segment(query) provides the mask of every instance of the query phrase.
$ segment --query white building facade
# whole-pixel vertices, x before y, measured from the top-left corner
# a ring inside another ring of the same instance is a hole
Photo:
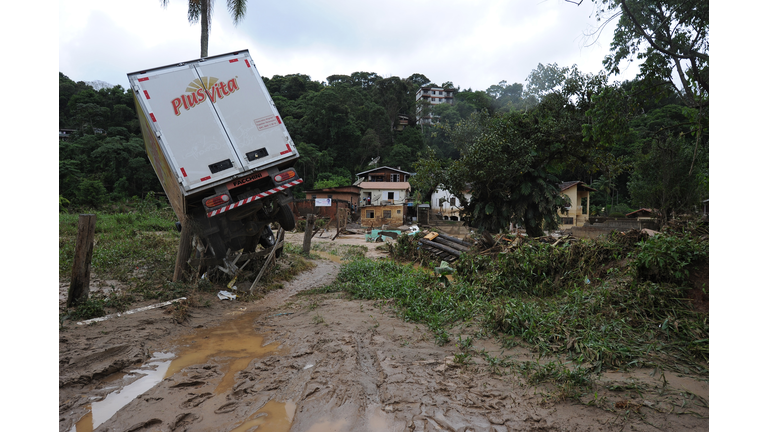
[[[416,95],[417,105],[416,109],[417,109],[416,117],[419,124],[431,124],[434,117],[428,112],[422,113],[425,104],[428,103],[431,105],[438,105],[443,103],[454,104],[455,89],[445,89],[441,87],[432,87],[426,86],[419,89]]]

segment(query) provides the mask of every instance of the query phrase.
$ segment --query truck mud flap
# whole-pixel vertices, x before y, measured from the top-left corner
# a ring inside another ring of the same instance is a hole
[[[240,206],[271,195],[302,183],[304,182],[300,179],[292,181],[285,184],[255,195],[218,209],[206,213],[208,218],[219,215],[225,212],[236,208]]]

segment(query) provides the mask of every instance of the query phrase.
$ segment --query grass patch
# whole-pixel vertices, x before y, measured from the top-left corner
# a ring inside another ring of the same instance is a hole
[[[146,300],[165,301],[183,297],[190,299],[200,294],[216,292],[222,283],[227,283],[232,278],[223,276],[217,271],[211,271],[207,278],[184,283],[169,282],[172,278],[180,236],[175,227],[176,215],[166,202],[155,199],[151,194],[145,199],[128,200],[96,212],[96,224],[91,272],[101,278],[118,280],[128,287],[124,293],[105,296],[92,293],[88,301],[63,314],[59,319],[90,319],[129,309],[132,303]],[[302,250],[286,242],[283,256],[273,268],[265,274],[262,280],[268,290],[282,288],[282,282],[290,281],[297,275],[314,267],[314,263],[298,256]],[[59,275],[63,280],[70,276],[73,263],[79,213],[59,213]],[[185,318],[184,308],[206,306],[189,300],[183,305],[174,306],[174,318],[181,323]],[[264,263],[256,261],[249,265],[254,266]]]
[[[439,344],[444,344],[450,339],[445,328],[457,322],[471,319],[480,313],[482,306],[486,303],[481,293],[468,284],[462,283],[445,285],[440,283],[430,272],[390,261],[360,259],[343,265],[338,276],[339,288],[348,292],[356,299],[387,300],[396,308],[401,318],[407,321],[426,324],[434,333]]]
[[[334,256],[337,256],[343,260],[352,260],[360,258],[364,258],[368,249],[366,246],[356,245],[349,245],[326,242],[314,242],[311,246],[311,251],[324,252]]]
[[[134,208],[126,213],[114,213],[107,211],[96,212],[96,223],[91,271],[104,277],[127,283],[140,274],[142,280],[150,279],[149,284],[171,279],[180,235],[175,228],[176,216],[168,205],[159,207],[147,204],[144,199],[132,203]],[[79,214],[59,213],[59,275],[63,278],[69,278],[73,264]]]

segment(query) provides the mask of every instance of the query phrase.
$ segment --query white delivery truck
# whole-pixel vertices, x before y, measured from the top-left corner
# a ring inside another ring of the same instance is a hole
[[[275,243],[270,223],[277,222],[286,230],[292,230],[296,223],[289,204],[293,199],[290,188],[303,182],[293,168],[299,154],[247,50],[235,52],[129,73],[128,77],[133,93],[148,157],[180,222],[192,223],[193,231],[207,246],[207,256],[223,259],[227,249],[253,251],[258,243],[268,248]]]

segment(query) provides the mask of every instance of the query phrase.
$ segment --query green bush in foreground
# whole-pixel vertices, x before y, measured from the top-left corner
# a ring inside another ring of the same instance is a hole
[[[575,288],[556,298],[536,299],[508,298],[498,299],[485,315],[485,321],[490,328],[523,339],[543,354],[564,354],[578,363],[589,362],[598,370],[608,367],[641,366],[664,366],[684,372],[704,372],[708,361],[709,329],[707,317],[692,311],[689,304],[683,299],[683,288],[674,285],[646,282],[637,284],[607,283],[601,286]]]
[[[338,278],[344,290],[350,293],[354,298],[380,300],[393,299],[395,306],[403,319],[408,321],[427,324],[430,329],[435,332],[439,342],[447,342],[447,335],[444,330],[449,324],[473,318],[480,312],[480,308],[485,302],[482,295],[470,285],[465,283],[440,284],[434,275],[429,272],[393,262],[380,260],[375,261],[364,259],[344,264],[341,269]]]

